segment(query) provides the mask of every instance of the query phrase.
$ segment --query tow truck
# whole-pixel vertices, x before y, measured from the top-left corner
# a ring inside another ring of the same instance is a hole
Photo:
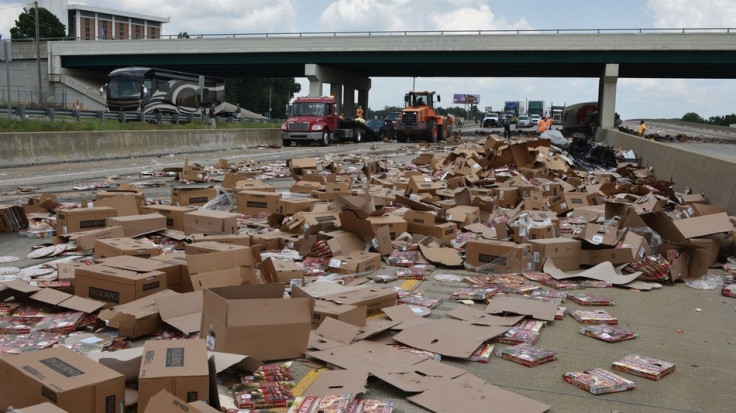
[[[294,142],[318,142],[322,146],[326,146],[332,142],[350,140],[355,143],[361,143],[365,137],[373,140],[381,138],[360,120],[350,119],[340,119],[336,111],[336,102],[333,96],[325,96],[323,97],[299,97],[290,105],[288,119],[281,125],[281,138],[284,147],[289,147]]]

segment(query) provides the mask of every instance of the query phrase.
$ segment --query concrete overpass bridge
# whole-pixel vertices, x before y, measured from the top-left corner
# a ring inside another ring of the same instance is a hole
[[[306,77],[310,81],[309,95],[320,95],[324,84],[330,84],[330,93],[343,103],[344,110],[351,114],[356,90],[359,104],[368,108],[368,96],[372,77],[563,77],[599,79],[599,111],[603,128],[613,126],[617,79],[622,78],[736,78],[736,29],[725,29],[490,31],[290,33],[205,36],[149,40],[47,42],[48,81],[73,85],[84,84],[84,78],[100,80],[112,69],[125,66],[152,66],[221,77]]]

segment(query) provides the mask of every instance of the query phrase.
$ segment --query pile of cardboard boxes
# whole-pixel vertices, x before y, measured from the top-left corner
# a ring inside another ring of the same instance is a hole
[[[287,164],[294,180],[288,191],[280,191],[229,164],[222,185],[234,202],[229,211],[198,208],[216,196],[214,188],[172,187],[171,204],[146,205],[142,190],[129,185],[97,194],[97,198],[77,208],[64,208],[52,197],[31,200],[24,208],[25,213],[56,212],[56,244],[71,243],[94,259],[93,265],[72,261],[58,264],[58,275],[72,284],[74,296],[85,300],[84,311],[97,313],[102,324],[131,339],[145,337],[167,326],[187,335],[199,333],[200,340],[145,342],[138,380],[139,412],[161,388],[187,401],[209,398],[207,350],[246,355],[265,362],[310,356],[343,367],[362,350],[348,346],[413,318],[400,303],[396,290],[369,283],[363,275],[392,270],[383,263],[394,250],[420,250],[419,263],[501,274],[550,271],[571,272],[605,263],[622,266],[659,253],[668,263],[668,282],[700,277],[733,247],[733,225],[727,213],[699,196],[672,191],[672,183],[657,180],[647,168],[623,164],[614,172],[587,172],[576,169],[545,140],[532,138],[509,143],[491,136],[483,143],[424,151],[403,167],[390,166],[380,159],[363,159],[359,174],[344,174],[337,163],[324,164],[317,158],[291,159]],[[50,401],[67,411],[112,412],[123,399],[124,377],[67,349],[51,349],[0,359],[0,373],[12,385],[0,387],[0,410]],[[469,358],[484,341],[504,333],[514,322],[488,326],[482,332],[469,326],[492,311],[446,319],[441,325],[407,327],[394,339],[412,347],[437,349],[449,357]],[[431,409],[440,402],[429,391],[440,382],[414,387],[401,377],[405,369],[418,372],[414,358],[385,354],[397,363],[370,372],[406,391],[421,392],[417,402]],[[487,394],[502,395],[523,404],[527,402],[460,372],[442,372],[446,384]],[[22,287],[19,283],[0,286],[0,292],[23,300],[38,301],[48,295],[47,289]],[[16,231],[23,226],[16,207],[1,208],[0,230]],[[198,165],[185,165],[181,179],[203,183],[209,171]],[[370,322],[370,315],[389,314],[383,324]],[[330,274],[341,283],[314,280],[320,274]],[[554,308],[546,306],[542,319],[554,320]],[[186,361],[186,375],[170,368]],[[543,411],[550,406],[531,403],[530,411]],[[366,351],[384,353],[365,341]],[[608,280],[624,274],[592,275]],[[86,406],[73,405],[84,393]],[[514,312],[539,318],[528,309]],[[61,305],[68,295],[52,303]]]

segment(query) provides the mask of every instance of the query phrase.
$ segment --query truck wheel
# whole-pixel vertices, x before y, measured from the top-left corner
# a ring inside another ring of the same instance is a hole
[[[330,139],[329,131],[328,130],[324,130],[322,134],[322,136],[320,140],[320,144],[321,146],[325,146],[329,145]]]
[[[396,138],[397,142],[402,143],[406,143],[408,140],[408,136],[401,132],[396,132]]]
[[[432,120],[427,122],[427,127],[425,131],[426,139],[428,142],[432,142],[433,143],[437,142],[437,128],[436,121]]]
[[[358,129],[357,128],[354,132],[353,138],[353,142],[357,144],[357,143],[361,143],[362,139],[362,130]]]
[[[439,125],[437,128],[437,136],[438,141],[443,141],[445,140],[447,136],[446,137],[445,125]]]
[[[284,147],[290,147],[292,145],[292,141],[289,139],[283,139],[282,142]]]

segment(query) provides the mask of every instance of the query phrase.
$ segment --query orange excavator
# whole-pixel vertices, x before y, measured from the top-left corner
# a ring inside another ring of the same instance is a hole
[[[410,139],[421,139],[431,142],[436,142],[445,139],[452,134],[453,121],[451,117],[447,117],[437,114],[435,107],[435,102],[440,102],[440,96],[431,91],[413,91],[406,94],[404,98],[404,108],[401,112],[396,124],[396,138],[398,142],[406,142]]]

